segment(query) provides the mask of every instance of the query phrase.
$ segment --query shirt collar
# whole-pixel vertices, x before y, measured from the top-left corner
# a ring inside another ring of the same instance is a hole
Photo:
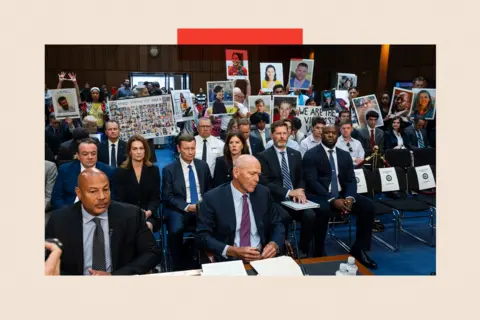
[[[119,140],[120,140],[118,137],[116,142],[112,142],[108,139],[107,139],[109,147],[110,146],[113,144],[115,144],[117,146],[119,144]]]
[[[81,172],[82,172],[86,169],[80,161],[79,161],[81,168]],[[93,165],[93,168],[96,168],[96,163],[94,167]]]
[[[230,183],[230,184],[232,192],[232,195],[234,199],[238,199],[242,200],[243,195],[239,190],[234,187],[233,182]],[[245,193],[247,194],[247,199],[248,197],[249,193]]]
[[[273,144],[273,148],[274,148],[277,154],[277,155],[281,156],[282,155],[279,153],[284,152],[286,153],[287,151],[286,147],[285,150],[282,151],[279,149]]]
[[[317,142],[314,137],[313,134],[310,134],[308,138],[309,138],[310,142],[314,142],[317,143]],[[320,141],[321,143],[321,139],[320,137]]]
[[[192,167],[192,168],[196,166],[194,166],[194,161],[192,160],[193,161],[189,164],[185,162],[181,157],[180,155],[179,160],[180,158],[180,162],[183,168],[188,168],[189,165],[193,166]]]
[[[83,224],[86,224],[93,220],[96,217],[103,220],[108,220],[108,209],[103,213],[97,216],[94,216],[90,214],[87,212],[82,203],[81,208],[82,212],[82,216]]]
[[[325,150],[327,154],[329,154],[329,150],[333,150],[333,154],[334,154],[336,153],[335,146],[331,149],[324,145],[323,142],[321,144],[324,149]]]

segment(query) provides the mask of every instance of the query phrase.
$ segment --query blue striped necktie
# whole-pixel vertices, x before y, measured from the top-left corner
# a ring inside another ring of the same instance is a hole
[[[285,153],[284,151],[280,152],[280,153],[282,157],[282,171],[283,183],[284,187],[290,190],[293,190],[293,185],[291,180],[289,170],[286,161],[285,157]]]
[[[418,146],[419,148],[423,148],[425,147],[423,139],[421,132],[416,130],[416,133],[418,141]]]

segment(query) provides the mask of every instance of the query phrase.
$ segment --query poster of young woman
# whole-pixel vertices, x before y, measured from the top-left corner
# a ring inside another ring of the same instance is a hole
[[[227,75],[227,79],[231,80],[232,79],[243,79],[248,78],[249,74],[248,73],[248,52],[245,50],[240,50],[226,49],[226,61]]]
[[[172,90],[171,94],[173,102],[175,118],[175,122],[181,122],[193,119],[193,114],[194,108],[191,93],[189,90]]]
[[[381,113],[379,105],[375,95],[371,93],[371,95],[364,96],[352,99],[356,115],[360,128],[365,128],[367,125],[366,116],[367,112],[372,110],[378,113],[379,116],[376,128],[383,126],[383,120],[381,116]]]
[[[207,83],[207,115],[216,115],[233,114],[237,112],[238,108],[234,106],[233,93],[233,81],[212,81]]]
[[[435,118],[436,104],[436,89],[428,88],[415,88],[412,89],[414,97],[413,98],[413,102],[409,113],[409,117],[414,118],[418,116],[422,117],[427,120],[432,120]]]
[[[260,74],[261,92],[271,92],[274,86],[278,84],[283,85],[283,64],[281,63],[262,62],[260,65]]]

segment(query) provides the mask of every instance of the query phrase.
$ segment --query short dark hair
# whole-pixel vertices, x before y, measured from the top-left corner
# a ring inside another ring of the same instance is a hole
[[[357,86],[353,86],[349,88],[348,91],[349,92],[354,89],[357,91],[359,91]]]
[[[262,121],[264,122],[268,122],[268,117],[265,113],[255,112],[250,118],[251,124],[255,125],[260,122]]]
[[[378,112],[374,111],[375,110],[371,110],[367,112],[366,116],[366,120],[370,119],[368,118],[373,118],[378,119],[379,117],[379,116]]]
[[[306,63],[302,62],[298,64],[297,67],[297,68],[302,66],[308,69],[308,65]]]
[[[217,93],[223,90],[223,87],[221,86],[215,86],[215,88],[213,90],[214,93]]]
[[[67,100],[66,97],[62,96],[60,96],[57,101],[58,101],[59,104],[61,102],[59,101]]]
[[[337,117],[341,118],[342,114],[347,113],[351,116],[351,112],[348,110],[342,110],[339,112],[339,116]]]
[[[278,84],[274,86],[272,90],[274,93],[276,89],[281,88],[284,92],[285,90],[285,89],[283,85],[279,84]]]
[[[320,117],[317,116],[312,119],[312,127],[316,126],[319,123],[325,125],[326,125],[326,122],[324,118]]]
[[[79,149],[81,144],[94,144],[97,148],[98,151],[98,146],[96,142],[96,141],[89,137],[87,138],[81,139],[78,144],[78,149]]]
[[[421,120],[425,121],[426,119],[425,118],[421,116],[418,116],[414,118],[414,123],[419,123],[417,122]]]
[[[105,126],[105,130],[106,128],[107,123],[113,123],[117,124],[117,125],[120,130],[120,125],[118,121],[113,119],[108,119],[110,120],[106,121]]]
[[[297,130],[298,130],[302,127],[302,123],[300,119],[296,117],[292,119],[292,127]]]
[[[239,127],[243,125],[251,126],[250,125],[250,120],[248,119],[239,119],[238,124]]]
[[[420,76],[419,76],[415,78],[414,78],[412,82],[413,84],[418,81],[421,81],[427,83],[427,81],[424,77]]]
[[[353,124],[351,120],[344,120],[339,123],[339,127],[343,127],[342,126],[347,124],[351,126],[353,126]]]
[[[176,141],[178,146],[181,147],[181,143],[184,142],[188,142],[195,141],[195,139],[193,135],[186,134],[182,134],[177,137],[177,141]]]
[[[49,121],[52,120],[56,120],[56,117],[54,112],[52,112],[51,114],[50,112],[48,119],[49,117]]]
[[[315,99],[311,98],[310,98],[306,100],[305,105],[308,106],[310,102],[314,101],[316,103]]]
[[[272,134],[275,132],[276,128],[283,126],[287,128],[288,131],[288,126],[286,125],[286,121],[284,120],[278,120],[271,124],[271,125],[270,129]]]
[[[265,104],[263,99],[257,99],[255,102],[255,106],[258,104],[262,103],[264,106]]]

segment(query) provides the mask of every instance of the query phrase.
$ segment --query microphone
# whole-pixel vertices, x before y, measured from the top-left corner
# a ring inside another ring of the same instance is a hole
[[[112,245],[112,237],[114,229],[112,228],[110,228],[109,231],[109,243],[110,251],[111,267],[111,272],[115,271],[114,270],[113,258]]]
[[[309,275],[306,271],[302,262],[301,261],[300,255],[298,255],[298,263],[302,272],[303,275],[305,276],[309,276]],[[300,253],[297,240],[296,242],[295,240],[296,249],[298,254]],[[296,222],[297,221],[293,220],[294,231],[292,232],[296,232]]]

